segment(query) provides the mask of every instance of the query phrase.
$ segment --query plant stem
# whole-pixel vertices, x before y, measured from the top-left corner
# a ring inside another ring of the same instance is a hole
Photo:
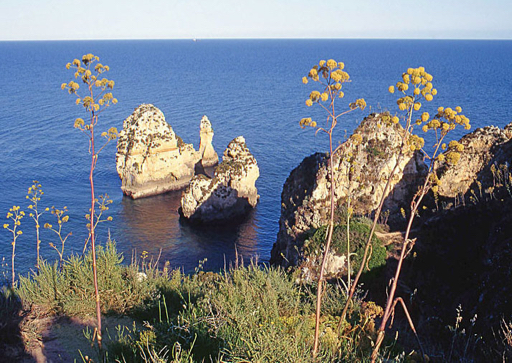
[[[39,270],[40,252],[40,245],[39,228],[39,219],[37,213],[37,208],[36,211],[36,217],[37,215],[36,224],[36,248],[37,254],[36,259],[36,266],[37,274],[39,274]]]
[[[423,198],[429,190],[428,184],[430,183],[428,174],[422,187],[414,197],[411,203],[411,212],[406,230],[402,244],[402,248],[397,268],[396,269],[394,278],[393,278],[384,313],[380,326],[379,326],[377,339],[371,357],[372,363],[376,360],[379,350],[384,338],[386,325],[391,315],[394,304],[396,290],[401,270],[406,254],[408,246],[411,242],[409,237],[413,222],[415,218],[417,210]]]
[[[92,156],[91,161],[90,173],[89,177],[91,190],[91,202],[90,225],[91,244],[93,265],[93,274],[95,294],[97,321],[97,332],[98,346],[101,353],[102,348],[102,337],[101,314],[100,298],[98,285],[95,240],[95,227],[94,223],[95,209],[95,196],[93,174],[95,168],[97,157],[96,152],[95,154],[94,126],[97,116],[95,116],[93,111],[92,116],[92,121],[90,126],[91,136],[90,142]]]
[[[330,192],[330,220],[328,234],[324,252],[320,269],[320,274],[318,282],[316,305],[315,328],[314,342],[313,353],[313,357],[316,357],[318,350],[319,337],[321,308],[322,290],[325,266],[331,243],[334,225],[335,198],[334,191],[334,169],[333,158],[332,135],[332,130],[335,124],[334,120],[330,130],[328,133],[329,135],[330,152],[329,163],[331,183]]]
[[[14,288],[15,284],[15,248],[16,242],[15,237],[12,243],[12,257],[11,261],[12,271],[12,288]],[[14,233],[13,231],[13,235],[15,235]]]
[[[349,189],[347,204],[347,217],[346,222],[347,244],[347,288],[350,289],[351,287],[351,273],[350,252],[350,218],[351,210],[350,212],[351,205],[350,186]],[[350,179],[349,181],[349,186],[350,184]]]

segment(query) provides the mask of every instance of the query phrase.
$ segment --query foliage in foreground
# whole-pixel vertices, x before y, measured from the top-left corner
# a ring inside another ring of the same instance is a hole
[[[178,270],[160,271],[146,264],[125,266],[113,243],[109,243],[98,251],[98,264],[103,312],[129,315],[139,322],[131,328],[119,327],[116,337],[108,344],[107,361],[147,362],[166,361],[220,361],[301,362],[312,361],[311,349],[315,320],[315,302],[316,286],[299,283],[297,277],[282,270],[254,265],[236,268],[220,273],[198,271],[192,275],[184,275]],[[64,262],[62,270],[55,264],[41,262],[39,275],[20,278],[19,294],[24,303],[41,305],[50,310],[69,316],[94,315],[94,284],[89,273],[93,258],[88,254],[83,257],[72,256]],[[356,303],[349,320],[338,334],[337,325],[344,301],[341,289],[329,284],[325,291],[321,325],[321,349],[316,361],[363,361],[369,354],[375,326],[374,320],[383,310],[372,303]]]
[[[346,299],[341,289],[332,284],[327,284],[323,299],[320,329],[320,349],[316,359],[312,359],[312,344],[315,321],[316,285],[300,282],[295,274],[290,274],[282,270],[253,265],[231,269],[220,273],[198,271],[192,275],[182,274],[179,270],[157,269],[143,259],[141,264],[122,265],[122,256],[118,254],[112,242],[98,250],[98,266],[101,278],[103,313],[131,316],[135,322],[132,328],[119,326],[105,345],[106,354],[93,357],[93,361],[130,362],[207,362],[212,361],[235,362],[323,362],[368,361],[376,334],[376,323],[383,313],[383,309],[374,303],[356,299],[340,331],[336,328]],[[83,272],[90,270],[92,259],[89,254],[82,257],[73,256],[64,261],[62,271],[58,267],[58,260],[54,265],[42,261],[40,274],[20,278],[20,288],[4,290],[0,295],[0,334],[14,336],[13,332],[21,329],[22,305],[34,304],[65,316],[95,316],[93,277]],[[429,343],[428,353],[435,353],[431,357],[465,356],[472,351],[472,343],[455,328],[449,331],[443,329],[444,333],[451,333],[451,349],[441,352]],[[414,352],[407,354],[392,340],[387,337],[379,357],[402,361],[414,361],[419,358]],[[511,352],[511,325],[504,322],[500,334],[500,351],[505,356]]]
[[[18,290],[20,296],[23,301],[44,306],[51,311],[72,316],[87,316],[95,313],[94,286],[92,273],[92,252],[90,251],[83,257],[71,255],[63,264],[62,269],[59,269],[59,262],[50,263],[41,259],[39,274],[33,274],[27,277],[20,276],[20,286]],[[145,275],[138,272],[135,266],[122,266],[123,258],[121,254],[117,253],[114,243],[109,241],[104,248],[99,245],[97,260],[102,312],[109,313],[123,314],[143,306],[146,301],[156,298],[156,286],[158,279],[147,279]]]

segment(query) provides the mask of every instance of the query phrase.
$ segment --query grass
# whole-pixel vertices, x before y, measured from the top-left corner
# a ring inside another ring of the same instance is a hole
[[[218,273],[197,270],[193,275],[185,275],[178,270],[158,269],[149,263],[124,265],[122,256],[117,253],[114,243],[110,242],[98,250],[98,273],[103,314],[117,316],[127,316],[133,319],[134,325],[124,324],[108,331],[106,361],[131,362],[158,362],[162,361],[181,362],[223,361],[236,362],[312,362],[311,351],[314,328],[314,306],[316,285],[299,281],[296,274],[291,274],[281,269],[255,265],[237,267]],[[19,314],[22,302],[25,307],[34,306],[60,316],[90,318],[94,316],[94,290],[91,276],[92,264],[90,253],[82,257],[72,256],[65,260],[61,270],[56,263],[42,262],[39,274],[21,277],[16,296],[3,292],[1,303],[13,309],[3,308],[1,314]],[[321,350],[316,361],[364,361],[369,351],[375,316],[370,313],[370,305],[357,302],[350,318],[339,334],[336,329],[345,296],[335,285],[329,285],[326,290],[322,308],[321,337]],[[92,340],[94,334],[89,330],[84,333]],[[16,325],[20,322],[11,318],[5,318]]]
[[[122,256],[117,253],[114,242],[98,250],[98,268],[103,312],[112,323],[105,332],[106,353],[102,358],[92,350],[93,330],[89,328],[80,333],[80,329],[87,324],[68,326],[61,322],[81,316],[83,322],[94,317],[94,294],[93,283],[90,277],[91,255],[69,257],[60,270],[57,264],[42,263],[40,274],[21,278],[19,288],[15,290],[4,289],[0,295],[0,338],[4,345],[0,350],[19,344],[26,325],[22,320],[28,305],[64,318],[53,328],[57,339],[65,339],[65,335],[74,336],[72,344],[60,344],[77,350],[70,355],[80,357],[78,350],[96,362],[168,362],[368,362],[376,332],[375,326],[382,314],[382,308],[370,301],[355,300],[347,319],[338,333],[337,327],[345,299],[343,289],[334,284],[327,284],[323,298],[320,343],[321,349],[316,360],[312,358],[312,349],[315,315],[316,284],[302,281],[298,277],[301,273],[253,264],[229,269],[218,273],[201,271],[199,267],[194,274],[186,275],[177,270],[159,269],[145,261],[124,265]],[[408,354],[392,339],[388,339],[380,357],[397,361],[412,361],[414,354]],[[510,355],[511,325],[504,322],[501,333],[504,355]],[[470,352],[471,346],[456,343],[452,357],[457,355],[458,346],[465,352]],[[88,339],[77,339],[83,334]]]

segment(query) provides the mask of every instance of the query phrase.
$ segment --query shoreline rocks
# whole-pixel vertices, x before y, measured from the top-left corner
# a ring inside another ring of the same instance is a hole
[[[216,168],[212,179],[204,175],[196,175],[182,194],[180,213],[190,221],[207,223],[217,221],[227,220],[243,214],[250,208],[255,207],[259,198],[255,184],[259,176],[259,170],[256,160],[249,150],[243,137],[239,136],[230,142],[223,155],[223,161]]]
[[[439,187],[436,195],[428,194],[424,201],[424,208],[416,223],[422,223],[436,213],[439,208],[450,208],[455,200],[455,206],[473,202],[484,194],[493,195],[495,187],[504,183],[504,178],[512,179],[509,169],[512,162],[512,122],[503,129],[492,126],[477,129],[461,138],[460,143],[465,146],[460,161],[454,166],[441,165],[437,168],[439,179]],[[284,266],[297,265],[304,256],[302,249],[308,232],[328,223],[330,177],[328,171],[328,154],[316,153],[304,159],[300,165],[291,172],[283,187],[281,198],[281,213],[277,238],[271,252],[271,263]],[[356,146],[349,146],[345,149],[354,156],[355,164],[349,165],[336,154],[334,160],[336,185],[335,196],[338,208],[345,206],[348,192],[350,192],[353,211],[356,215],[371,215],[376,209],[389,174],[396,161],[397,150],[400,146],[402,127],[398,125],[377,127],[380,114],[373,114],[364,119],[355,131],[362,136],[362,142]],[[383,211],[386,215],[387,224],[393,228],[400,228],[403,218],[401,214],[401,207],[408,211],[413,194],[426,175],[426,166],[421,152],[415,151],[405,155],[391,183],[390,191],[384,202]],[[351,190],[347,188],[349,176],[351,180]]]

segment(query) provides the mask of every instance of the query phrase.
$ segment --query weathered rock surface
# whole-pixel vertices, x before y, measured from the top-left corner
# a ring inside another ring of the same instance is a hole
[[[301,256],[301,251],[307,231],[317,228],[328,223],[330,178],[328,174],[328,159],[326,155],[318,153],[304,159],[300,165],[292,171],[284,185],[281,198],[282,202],[278,236],[271,253],[271,262],[275,264],[288,265],[297,265]],[[459,141],[465,148],[457,165],[451,166],[441,165],[438,170],[440,182],[437,200],[442,200],[448,207],[457,195],[463,196],[468,204],[472,195],[492,194],[495,187],[504,184],[504,178],[509,178],[512,185],[509,168],[512,162],[512,122],[503,129],[492,126],[480,128],[465,136]],[[381,115],[375,114],[365,119],[355,132],[363,136],[363,143],[346,149],[354,155],[356,163],[350,175],[348,171],[349,165],[337,154],[334,161],[336,185],[335,196],[338,206],[346,204],[348,179],[351,174],[351,187],[352,205],[356,214],[368,214],[375,210],[384,189],[387,178],[395,164],[397,152],[400,145],[402,128],[398,125],[378,128],[376,123]],[[420,182],[424,180],[426,165],[420,152],[410,153],[401,160],[391,184],[390,193],[385,200],[383,211],[389,211],[391,215],[399,216],[399,212],[402,207],[407,210],[412,196]],[[438,208],[434,203],[434,196],[424,200],[432,212],[423,211],[426,219]]]
[[[247,147],[244,137],[240,136],[231,141],[224,153],[223,160],[216,169],[212,180],[203,175],[196,175],[183,193],[181,201],[181,214],[192,221],[207,222],[226,220],[238,215],[245,213],[247,209],[256,205],[259,197],[255,184],[259,174],[259,169],[256,160]]]
[[[285,183],[281,197],[281,213],[278,236],[271,253],[271,263],[285,265],[296,265],[300,256],[300,251],[306,232],[313,228],[317,228],[328,223],[330,204],[329,190],[330,184],[328,169],[328,156],[318,153],[304,159],[300,165],[292,171]],[[335,196],[338,205],[343,205],[349,192],[347,186],[350,173],[352,205],[356,213],[369,213],[377,207],[389,176],[397,161],[397,157],[401,142],[400,134],[403,130],[399,124],[378,127],[379,114],[373,114],[366,118],[355,131],[363,137],[362,143],[347,147],[345,155],[350,152],[356,160],[352,170],[349,174],[350,165],[337,154],[334,159],[336,189]],[[397,211],[405,202],[418,181],[418,176],[425,173],[425,166],[422,156],[419,152],[408,152],[401,160],[392,180],[383,210]]]
[[[443,197],[453,198],[458,195],[462,195],[466,194],[471,186],[478,180],[485,185],[489,184],[487,180],[492,173],[484,172],[492,165],[498,166],[503,163],[510,163],[510,146],[506,145],[512,137],[512,122],[503,129],[495,126],[488,126],[483,128],[479,128],[461,138],[460,143],[464,146],[464,150],[458,163],[448,168],[445,166],[440,167],[440,174],[439,195]]]
[[[201,156],[201,162],[203,167],[209,167],[217,165],[219,161],[218,155],[213,148],[212,141],[214,134],[211,123],[205,114],[201,120],[200,127],[200,144],[199,153]]]
[[[157,108],[150,104],[142,104],[123,122],[123,129],[119,134],[117,146],[116,163],[117,172],[122,180],[122,187],[123,193],[135,199],[163,193],[168,191],[181,189],[188,185],[194,174],[194,166],[200,159],[199,153],[195,151],[192,145],[184,143],[174,132],[172,128],[165,120],[163,113]]]

